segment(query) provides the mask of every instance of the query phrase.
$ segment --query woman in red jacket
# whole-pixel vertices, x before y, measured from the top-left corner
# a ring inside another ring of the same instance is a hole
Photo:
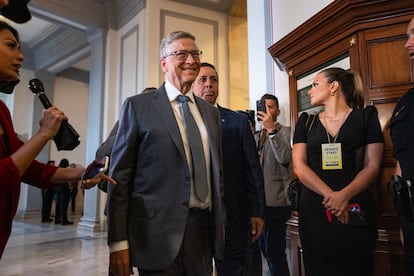
[[[17,209],[20,191],[21,181],[40,188],[48,188],[52,186],[56,183],[75,180],[79,180],[84,172],[84,167],[80,166],[72,168],[58,168],[54,166],[40,163],[34,160],[39,153],[49,140],[56,135],[62,121],[67,119],[63,112],[59,110],[55,107],[51,107],[43,111],[43,115],[39,123],[40,127],[28,142],[24,143],[19,139],[13,127],[10,113],[6,105],[0,100],[0,206],[0,260],[6,244],[11,232],[12,225],[12,221]],[[20,51],[20,45],[17,31],[5,22],[0,21],[0,87],[4,87],[7,83],[18,82],[19,70],[24,57]],[[89,188],[100,181],[99,177],[82,184],[85,188]],[[8,89],[0,89],[4,93],[12,93],[13,89],[6,91]],[[102,176],[103,180],[109,178]]]

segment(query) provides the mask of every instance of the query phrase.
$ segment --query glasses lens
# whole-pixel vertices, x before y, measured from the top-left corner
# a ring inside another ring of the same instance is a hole
[[[194,51],[190,52],[193,58],[196,59],[200,59],[201,51]]]
[[[178,51],[174,54],[176,55],[178,59],[185,60],[187,58],[188,54],[188,52],[184,51]]]

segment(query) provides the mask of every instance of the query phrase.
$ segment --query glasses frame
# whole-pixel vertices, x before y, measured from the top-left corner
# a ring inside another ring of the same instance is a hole
[[[189,51],[183,50],[178,50],[164,56],[164,58],[166,58],[170,56],[174,56],[178,58],[177,59],[181,60],[185,60],[187,59],[189,54],[191,54],[192,58],[196,60],[200,60],[201,56],[203,52],[200,50]]]

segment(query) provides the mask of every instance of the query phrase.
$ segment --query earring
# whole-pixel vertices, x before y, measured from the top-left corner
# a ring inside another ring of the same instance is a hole
[[[331,94],[329,95],[334,96],[335,94],[335,92],[333,91],[329,93]]]

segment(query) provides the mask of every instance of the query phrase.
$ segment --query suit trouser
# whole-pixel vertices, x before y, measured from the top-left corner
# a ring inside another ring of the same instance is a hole
[[[68,207],[69,203],[69,189],[66,190],[58,192],[58,197],[57,201],[56,206],[55,223],[62,223],[68,221],[67,212]]]
[[[138,267],[139,276],[212,276],[212,265],[213,239],[212,216],[210,212],[196,208],[190,208],[185,232],[181,247],[177,256],[173,262],[166,270],[160,271],[152,271],[140,269]]]
[[[53,189],[43,189],[41,190],[42,196],[42,220],[45,221],[49,220],[50,218],[52,201],[53,199]]]
[[[291,213],[290,207],[265,207],[265,214],[264,218],[265,222],[263,233],[259,240],[259,245],[263,254],[266,259],[272,276],[288,276],[290,275],[286,257],[286,233],[287,227],[286,223],[290,217]]]
[[[215,259],[215,262],[217,270],[217,276],[256,276],[262,274],[262,267],[261,254],[258,247],[258,242],[251,243],[250,236],[249,227],[246,227],[243,232],[239,229],[235,229],[231,227],[226,227],[226,236],[224,254],[224,259],[222,260]]]

